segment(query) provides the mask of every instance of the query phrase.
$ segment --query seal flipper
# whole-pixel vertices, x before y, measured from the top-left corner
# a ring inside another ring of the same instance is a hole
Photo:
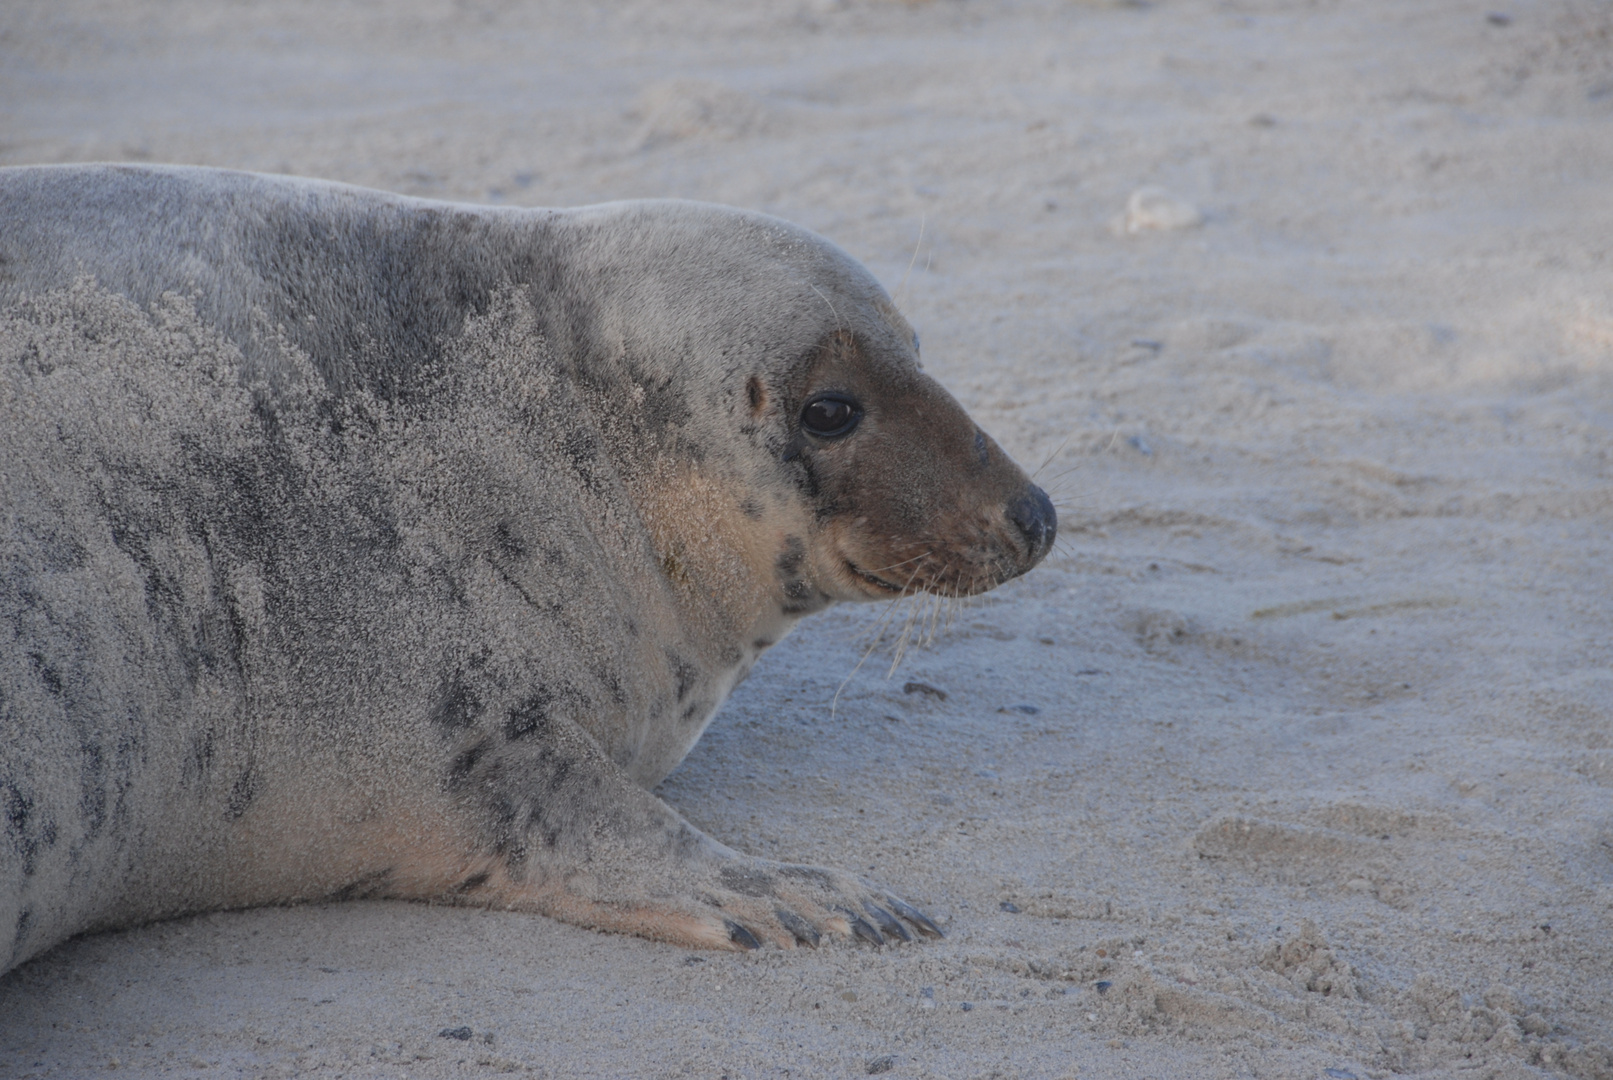
[[[483,904],[536,912],[595,929],[626,932],[687,947],[749,950],[767,941],[784,948],[817,943],[823,935],[884,940],[857,911],[872,911],[894,940],[908,937],[889,928],[885,905],[927,930],[934,925],[915,910],[852,875],[823,868],[783,864],[738,853],[707,836],[627,776],[580,726],[563,717],[544,715],[526,736],[497,744],[486,738],[456,753],[443,779],[458,820],[451,831],[476,837],[475,865],[488,867],[473,891],[455,889],[429,897],[443,902]]]

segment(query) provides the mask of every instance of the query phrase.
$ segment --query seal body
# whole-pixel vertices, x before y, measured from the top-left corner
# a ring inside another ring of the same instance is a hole
[[[726,694],[798,619],[837,601],[984,590],[1031,567],[1051,545],[1055,519],[1046,498],[919,366],[915,335],[867,271],[822,238],[766,216],[685,201],[633,202],[558,211],[457,206],[290,178],[177,167],[83,166],[0,169],[0,970],[79,932],[214,908],[332,897],[395,896],[506,906],[692,946],[816,943],[827,932],[878,940],[935,930],[921,912],[850,874],[747,857],[702,834],[648,792],[689,750]]]

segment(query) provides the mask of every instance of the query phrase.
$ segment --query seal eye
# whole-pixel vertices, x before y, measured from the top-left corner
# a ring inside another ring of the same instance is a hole
[[[839,395],[825,394],[814,398],[807,403],[801,414],[802,425],[809,433],[822,438],[836,438],[846,435],[856,426],[863,413],[854,400]]]

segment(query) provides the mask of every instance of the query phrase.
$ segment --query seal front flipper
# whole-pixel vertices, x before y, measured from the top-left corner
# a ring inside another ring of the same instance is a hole
[[[575,722],[550,716],[517,739],[479,738],[456,753],[444,779],[459,834],[470,836],[478,851],[465,865],[464,878],[431,899],[537,912],[594,929],[626,932],[687,947],[747,950],[767,941],[781,947],[818,943],[824,937],[862,938],[877,944],[909,939],[896,915],[923,933],[940,934],[931,921],[909,905],[850,874],[819,867],[792,865],[743,855],[713,840],[630,779]]]

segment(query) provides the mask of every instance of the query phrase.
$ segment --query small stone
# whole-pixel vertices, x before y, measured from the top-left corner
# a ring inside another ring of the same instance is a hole
[[[458,1026],[460,1027],[446,1028],[442,1029],[438,1034],[439,1037],[462,1041],[469,1041],[473,1036],[473,1030],[468,1026]]]
[[[1494,26],[1501,27],[1509,26],[1512,22],[1512,18],[1509,14],[1502,12],[1491,12],[1486,15],[1487,22]]]
[[[1011,901],[1002,901],[999,906],[1000,910],[1008,913],[1012,913],[1016,914],[1021,912],[1021,909]]]
[[[1203,216],[1196,206],[1157,186],[1145,186],[1134,191],[1128,199],[1122,222],[1123,231],[1129,235],[1147,231],[1171,231],[1189,228],[1202,224]]]
[[[855,991],[849,990],[845,990],[838,995],[841,1000],[848,1002],[855,1002],[859,999]]]
[[[974,1005],[969,1002],[963,1002],[960,1007],[961,1011],[967,1012],[974,1010]]]
[[[947,692],[936,687],[922,682],[910,681],[904,684],[903,690],[905,694],[921,693],[945,701],[949,696]]]
[[[1095,983],[1095,989],[1100,995],[1106,993],[1112,986],[1112,982],[1107,980],[1100,980]]]
[[[884,1055],[873,1059],[867,1064],[866,1071],[867,1075],[878,1075],[895,1069],[896,1061],[895,1055]]]
[[[1324,1075],[1335,1080],[1358,1080],[1355,1074],[1347,1070],[1343,1069],[1329,1067],[1324,1070]]]

